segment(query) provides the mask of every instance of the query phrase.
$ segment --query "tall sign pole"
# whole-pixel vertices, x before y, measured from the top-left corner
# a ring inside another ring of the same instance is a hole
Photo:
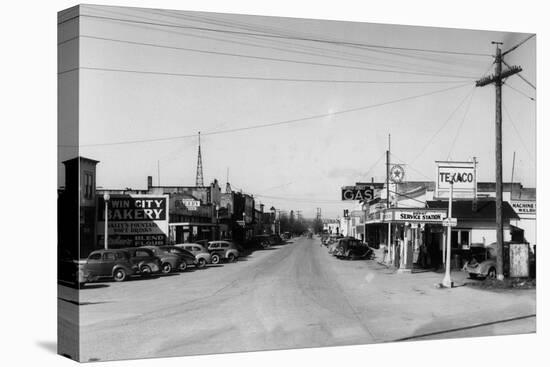
[[[495,120],[495,134],[496,142],[495,147],[496,169],[496,201],[495,205],[496,209],[496,232],[497,246],[496,250],[497,260],[497,280],[504,280],[503,244],[503,229],[502,206],[502,88],[503,80],[510,76],[522,71],[521,67],[513,66],[502,72],[502,52],[500,48],[501,42],[491,42],[496,45],[495,66],[495,71],[494,75],[476,81],[476,86],[481,87],[490,84],[495,84],[496,99]]]
[[[444,287],[451,288],[453,284],[452,282],[450,269],[451,267],[451,231],[452,231],[450,223],[447,223],[446,247],[445,256],[445,275],[442,284]],[[451,180],[450,188],[450,192],[448,206],[448,214],[447,218],[449,222],[452,217],[453,191],[453,183]]]

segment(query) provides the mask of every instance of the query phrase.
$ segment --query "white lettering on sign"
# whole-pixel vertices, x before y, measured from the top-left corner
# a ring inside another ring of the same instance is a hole
[[[368,202],[374,198],[374,189],[369,186],[347,186],[342,188],[342,200],[350,200],[363,201]]]
[[[397,221],[418,222],[436,222],[440,223],[446,218],[446,214],[444,211],[422,210],[413,210],[407,211],[401,210],[403,211],[394,211],[395,215],[393,219]]]

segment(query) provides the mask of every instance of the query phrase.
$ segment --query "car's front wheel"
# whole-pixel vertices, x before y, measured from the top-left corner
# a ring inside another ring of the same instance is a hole
[[[180,266],[180,270],[183,271],[185,271],[187,268],[187,263],[184,261],[183,261]]]
[[[219,264],[220,262],[220,256],[217,254],[213,254],[211,260],[212,264]]]
[[[205,267],[207,263],[206,259],[202,258],[199,258],[201,259],[198,259],[197,266],[199,268],[203,268]]]
[[[143,276],[150,276],[152,273],[152,271],[149,265],[143,265],[140,270]]]
[[[231,262],[235,262],[237,259],[238,258],[234,255],[236,254],[230,253],[228,256],[228,261]]]
[[[126,271],[123,269],[116,269],[113,275],[115,281],[120,282],[125,280],[127,276]]]
[[[162,267],[162,273],[166,274],[171,272],[172,270],[172,265],[169,263],[163,263],[161,269]]]
[[[487,277],[490,279],[495,279],[496,277],[496,269],[493,267],[491,267],[488,272]]]

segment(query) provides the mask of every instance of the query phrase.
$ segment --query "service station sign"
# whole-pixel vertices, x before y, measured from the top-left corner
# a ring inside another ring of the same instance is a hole
[[[128,247],[150,245],[165,245],[168,237],[168,223],[169,219],[168,206],[169,199],[168,195],[130,195],[110,195],[107,207],[107,221],[109,237],[109,247]],[[105,219],[105,204],[103,197],[99,196],[97,203],[97,237],[98,245],[104,245]]]

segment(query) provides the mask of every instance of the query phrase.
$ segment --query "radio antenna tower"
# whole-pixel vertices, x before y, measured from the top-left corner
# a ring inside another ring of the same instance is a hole
[[[200,130],[198,133],[198,143],[199,141],[198,148],[197,168],[196,175],[196,186],[199,187],[203,187],[204,185],[203,175],[202,158],[201,152],[200,137]]]

